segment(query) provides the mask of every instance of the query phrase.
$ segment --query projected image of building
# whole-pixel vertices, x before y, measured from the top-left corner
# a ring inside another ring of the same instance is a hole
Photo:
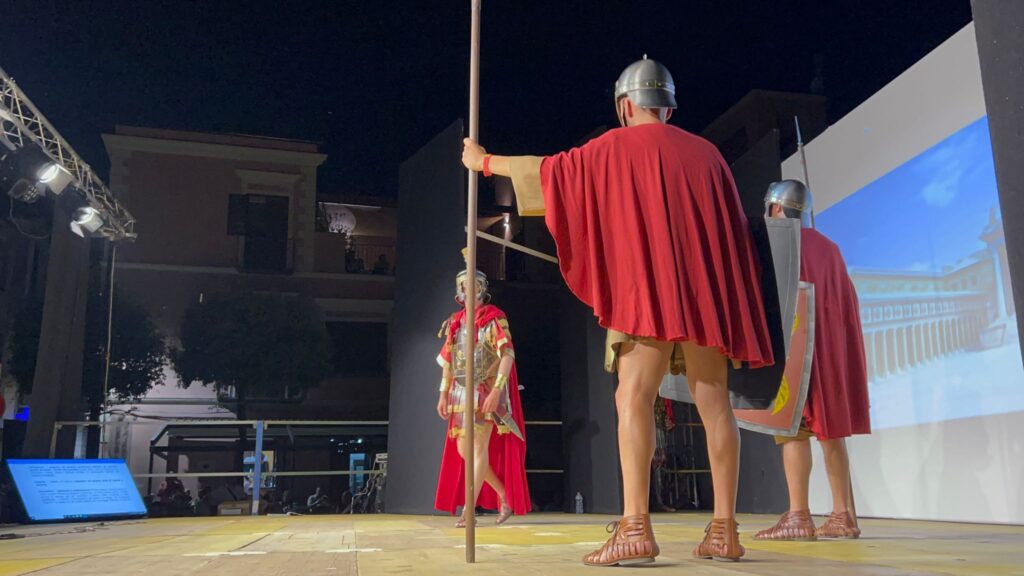
[[[818,228],[840,246],[859,296],[869,376],[873,426],[878,429],[1024,410],[1024,392],[1018,384],[1024,377],[987,121],[984,116],[822,212],[817,219]]]
[[[860,298],[862,323],[870,378],[876,382],[961,351],[975,351],[1002,345],[1006,340],[1007,319],[1014,315],[1013,302],[1008,277],[1003,229],[994,207],[990,213],[990,221],[979,236],[988,246],[966,259],[960,266],[940,271],[892,271],[850,267],[849,271]]]

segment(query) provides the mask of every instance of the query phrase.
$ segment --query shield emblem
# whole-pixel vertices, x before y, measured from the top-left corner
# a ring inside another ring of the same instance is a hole
[[[814,349],[815,319],[814,286],[810,283],[800,282],[796,311],[784,373],[778,392],[771,406],[767,410],[733,409],[739,427],[756,432],[780,436],[796,436],[799,430],[807,397]]]
[[[728,381],[733,408],[758,410],[770,408],[774,403],[783,379],[786,363],[781,360],[787,358],[798,300],[800,263],[800,221],[795,219],[768,219],[750,218],[750,224],[755,246],[762,264],[762,294],[765,306],[765,313],[776,363],[772,366],[754,369],[730,366]],[[663,381],[659,392],[662,397],[685,402],[692,402],[685,377],[668,374]]]

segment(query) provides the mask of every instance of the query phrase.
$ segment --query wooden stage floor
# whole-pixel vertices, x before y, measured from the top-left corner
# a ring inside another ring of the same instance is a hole
[[[0,576],[19,574],[133,576],[191,575],[250,576],[272,575],[493,574],[521,576],[595,574],[603,569],[582,567],[578,558],[605,540],[604,526],[612,517],[589,515],[538,514],[512,520],[508,526],[493,527],[493,517],[481,517],[476,565],[465,565],[461,534],[447,517],[381,515],[162,519],[104,524],[57,525],[5,528],[0,531],[26,537],[0,541]],[[862,520],[863,538],[855,541],[823,541],[808,543],[757,543],[751,537],[753,531],[772,525],[774,516],[741,516],[741,539],[749,553],[740,564],[692,560],[689,553],[701,536],[709,516],[701,514],[656,514],[655,527],[662,553],[657,564],[631,569],[646,574],[825,576],[919,574],[994,575],[1024,575],[1024,527],[882,520]]]

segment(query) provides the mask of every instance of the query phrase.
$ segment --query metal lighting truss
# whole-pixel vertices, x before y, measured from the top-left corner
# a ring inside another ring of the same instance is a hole
[[[17,148],[33,142],[73,176],[72,184],[93,208],[99,212],[104,224],[97,232],[110,241],[129,240],[136,238],[134,230],[135,219],[93,171],[71,147],[35,106],[4,70],[0,67],[0,138],[4,138]]]

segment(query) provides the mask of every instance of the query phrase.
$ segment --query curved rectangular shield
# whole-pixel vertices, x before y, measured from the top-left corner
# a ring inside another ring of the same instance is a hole
[[[784,374],[775,399],[769,408],[760,410],[744,409],[733,409],[738,425],[742,428],[753,431],[778,436],[796,436],[800,427],[808,392],[814,349],[815,319],[814,285],[801,281],[798,296],[796,313],[790,339],[789,354],[786,360]]]

